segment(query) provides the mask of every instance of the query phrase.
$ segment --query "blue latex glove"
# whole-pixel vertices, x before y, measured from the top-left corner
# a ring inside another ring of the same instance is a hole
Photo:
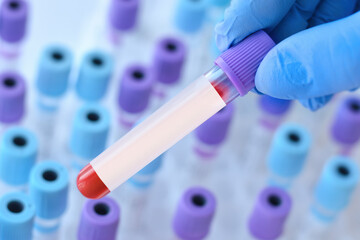
[[[256,75],[255,82],[257,90],[273,97],[284,99],[297,99],[306,107],[315,110],[321,107],[329,101],[333,94],[341,91],[354,89],[360,86],[360,12],[354,13],[360,6],[360,1],[354,0],[233,0],[231,6],[226,10],[224,21],[218,24],[215,29],[217,45],[222,51],[239,42],[251,33],[264,29],[278,45],[269,52],[260,65]]]

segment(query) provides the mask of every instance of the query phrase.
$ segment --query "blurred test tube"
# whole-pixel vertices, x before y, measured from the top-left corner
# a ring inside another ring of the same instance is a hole
[[[32,234],[34,221],[35,211],[35,207],[30,198],[25,193],[19,192],[12,192],[1,196],[0,201],[0,239],[7,240],[32,240]]]
[[[60,239],[60,228],[62,217],[67,207],[69,177],[67,169],[59,163],[51,161],[44,161],[35,165],[31,172],[30,177],[29,194],[35,206],[36,212],[34,234],[34,238],[38,240],[55,240]]]
[[[95,200],[87,200],[84,205],[82,211],[81,218],[78,229],[76,239],[81,240],[115,240],[117,235],[120,218],[120,209],[117,203],[110,197],[106,197],[101,199]]]
[[[210,234],[211,230],[211,225],[215,214],[216,208],[216,201],[215,197],[211,192],[204,188],[198,187],[192,187],[183,193],[183,194],[179,200],[173,219],[172,223],[174,235],[176,235],[170,239],[188,240],[193,239],[204,239]]]
[[[1,23],[0,32],[0,54],[3,58],[7,60],[6,62],[11,62],[19,56],[21,51],[21,45],[23,41],[26,34],[26,31],[29,11],[28,2],[24,0],[5,0],[1,2],[0,11],[0,19]]]
[[[183,75],[184,63],[187,57],[187,50],[185,44],[179,39],[175,37],[164,37],[160,39],[156,44],[152,62],[152,69],[154,76],[156,82],[154,87],[155,105],[154,107],[156,108],[171,96],[172,96],[179,85],[182,75]]]
[[[153,194],[154,186],[158,173],[161,168],[163,159],[163,155],[161,155],[146,166],[126,182],[120,189],[115,192],[115,196],[119,201],[123,208],[123,218],[127,220],[123,222],[122,230],[123,229],[122,235],[127,239],[136,236],[140,239],[145,237],[156,229],[156,228],[149,225],[152,221],[157,221],[158,213],[156,217],[153,213],[158,206],[155,204],[161,204],[161,200],[154,204],[156,205],[151,206],[149,201],[151,197],[160,197],[161,195],[157,194]],[[163,190],[162,195],[167,194]]]
[[[280,238],[284,233],[285,226],[287,218],[291,210],[292,206],[292,202],[290,196],[283,190],[279,188],[275,187],[267,187],[261,191],[256,201],[248,220],[248,231],[244,231],[241,239],[268,240],[275,240]]]
[[[120,81],[119,91],[118,89],[117,104],[118,112],[117,121],[119,130],[116,139],[117,139],[131,129],[140,119],[148,109],[151,95],[154,83],[154,78],[153,73],[150,68],[148,68],[141,64],[132,64],[126,68],[124,72]]]
[[[13,127],[4,132],[1,138],[0,147],[0,191],[0,195],[8,191],[14,190],[25,191],[27,190],[30,172],[36,160],[38,152],[38,142],[37,138],[33,133],[26,129],[21,127]]]
[[[297,124],[287,123],[279,127],[273,139],[269,154],[267,160],[267,164],[270,175],[268,180],[270,184],[286,189],[289,189],[292,185],[294,181],[304,168],[311,145],[311,135],[305,128]]]
[[[54,131],[57,125],[58,114],[61,106],[60,106],[68,87],[68,82],[72,64],[72,53],[68,48],[62,45],[55,44],[46,47],[42,52],[38,66],[37,73],[35,80],[37,94],[36,96],[35,125],[38,131],[40,141],[42,158],[47,158],[51,157],[52,142]]]
[[[14,72],[3,72],[0,76],[0,133],[4,132],[7,128],[11,126],[20,124],[24,118],[25,112],[25,98],[26,86],[25,81],[22,76]]]
[[[344,231],[342,221],[336,221],[341,213],[349,204],[355,189],[358,184],[360,175],[358,164],[346,157],[338,156],[330,159],[325,165],[315,188],[314,195],[314,199],[311,208],[311,213],[303,221],[302,231],[298,231],[298,239],[326,239],[337,232],[340,233]],[[341,239],[343,236],[336,236],[335,239]]]

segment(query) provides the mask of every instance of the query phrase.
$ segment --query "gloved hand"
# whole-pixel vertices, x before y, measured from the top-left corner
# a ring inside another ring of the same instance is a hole
[[[215,27],[217,45],[222,51],[239,42],[251,33],[264,29],[277,44],[267,55],[261,63],[256,75],[255,84],[258,91],[276,98],[285,99],[297,99],[306,107],[315,110],[321,107],[329,101],[333,94],[345,90],[350,90],[360,87],[360,12],[354,13],[355,9],[359,11],[360,0],[239,0],[234,0],[225,13],[224,20]]]

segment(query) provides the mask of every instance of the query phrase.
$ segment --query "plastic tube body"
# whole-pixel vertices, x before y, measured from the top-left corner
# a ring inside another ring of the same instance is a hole
[[[226,75],[218,68],[202,76],[177,96],[162,107],[146,120],[123,138],[118,141],[111,147],[92,161],[91,164],[94,169],[107,187],[111,191],[129,178],[152,160],[157,157],[194,129],[221,109],[227,104],[224,101],[212,84],[219,86],[225,79]],[[121,172],[112,173],[112,168],[117,168]],[[143,146],[142,151],[137,150],[139,145]],[[126,161],[131,158],[135,161]],[[101,161],[106,158],[108,161]],[[156,135],[156,141],[153,140]],[[180,117],[183,121],[179,121]]]
[[[216,66],[190,85],[139,125],[97,157],[79,173],[77,181],[78,188],[83,195],[89,198],[100,198],[113,190],[150,162],[220,110],[238,96],[244,96],[253,88],[256,71],[261,61],[269,50],[273,47],[274,43],[266,33],[259,31],[250,36],[237,45],[222,54],[215,62]]]

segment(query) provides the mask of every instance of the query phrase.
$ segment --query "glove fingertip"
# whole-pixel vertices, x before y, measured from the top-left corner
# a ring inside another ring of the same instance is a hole
[[[333,96],[334,95],[328,95],[324,96],[318,97],[306,99],[300,99],[299,102],[305,107],[311,110],[312,111],[316,111],[321,108],[325,106],[328,102],[330,102]]]

